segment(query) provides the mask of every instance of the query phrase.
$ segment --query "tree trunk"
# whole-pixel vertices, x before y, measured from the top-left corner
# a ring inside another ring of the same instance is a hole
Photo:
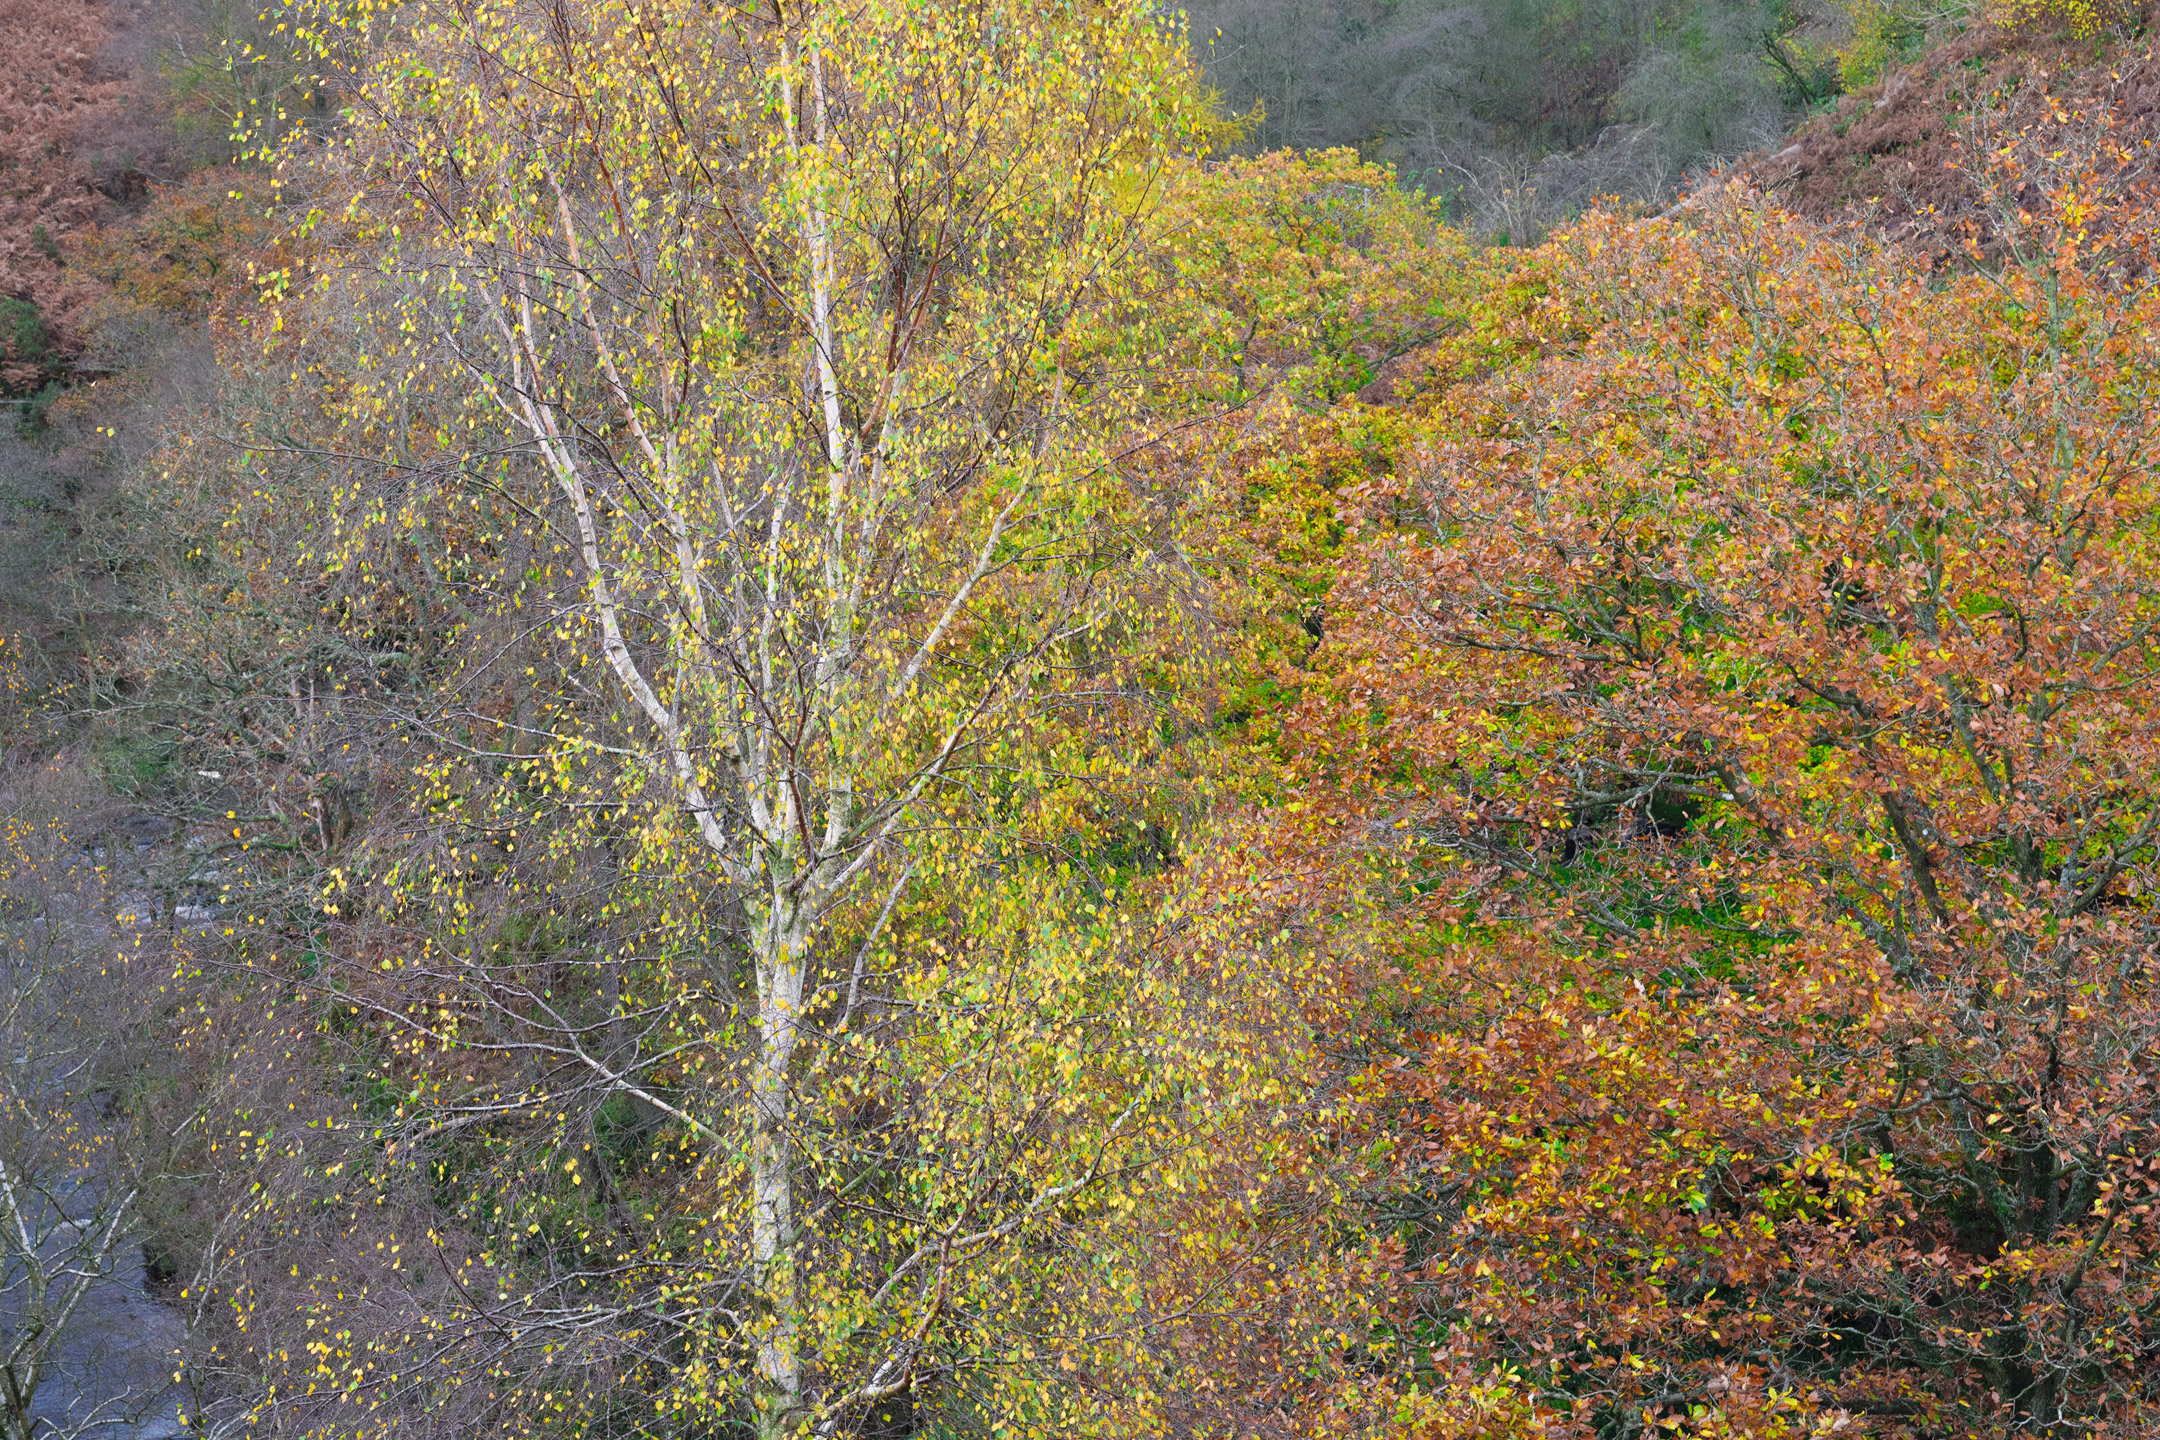
[[[789,1129],[790,1109],[789,1071],[797,1040],[804,981],[803,957],[807,938],[803,915],[783,900],[757,932],[764,954],[757,956],[759,1052],[751,1076],[752,1122],[753,1258],[768,1316],[758,1347],[757,1433],[761,1440],[775,1440],[791,1428],[801,1406],[794,1240],[793,1192]]]

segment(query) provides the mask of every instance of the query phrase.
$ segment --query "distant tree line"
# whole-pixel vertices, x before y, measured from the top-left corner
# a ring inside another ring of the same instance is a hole
[[[1768,143],[1805,109],[1918,46],[1929,30],[1960,21],[1964,7],[1778,0],[1199,0],[1187,8],[1193,47],[1227,107],[1247,118],[1246,144],[1254,150],[1348,146],[1395,164],[1406,179],[1457,199],[1462,217],[1522,240],[1605,195],[1646,203],[1667,194],[1689,170]]]

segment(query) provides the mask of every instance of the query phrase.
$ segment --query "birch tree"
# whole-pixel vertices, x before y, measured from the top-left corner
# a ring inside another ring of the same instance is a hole
[[[326,53],[352,54],[350,142],[309,167],[318,195],[348,185],[344,224],[389,279],[400,338],[355,376],[348,412],[409,446],[392,420],[437,386],[461,396],[430,463],[495,496],[533,539],[533,624],[546,627],[615,729],[556,725],[532,743],[566,788],[580,758],[612,746],[620,794],[656,794],[681,834],[747,962],[748,1319],[760,1434],[816,1423],[824,1433],[911,1383],[922,1334],[898,1332],[858,1373],[807,1391],[795,1100],[807,1025],[859,1026],[867,949],[906,895],[930,879],[922,855],[967,796],[960,777],[1114,616],[1137,575],[1167,562],[1134,528],[1106,442],[1122,425],[1097,381],[1062,352],[1069,317],[1112,288],[1193,117],[1183,50],[1147,5],[876,0],[749,7],[552,0],[386,9],[318,31]],[[1008,1175],[892,1261],[866,1304],[912,1299],[928,1325],[961,1258],[1020,1238],[1108,1172],[1137,1098],[1110,1119],[1101,1143],[1018,1188]],[[611,1029],[566,1018],[537,985],[517,1008],[524,1046],[713,1149],[731,1144],[729,1125],[646,1079],[621,1034],[663,1014],[611,1002]],[[853,962],[835,950],[834,917],[866,908],[850,932]],[[450,1044],[440,1017],[419,1028]]]

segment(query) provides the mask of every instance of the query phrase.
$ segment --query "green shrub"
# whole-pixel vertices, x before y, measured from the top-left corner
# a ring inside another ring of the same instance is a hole
[[[56,339],[50,326],[31,302],[11,297],[0,297],[0,392],[16,395],[34,393],[45,382],[45,373],[58,359]]]

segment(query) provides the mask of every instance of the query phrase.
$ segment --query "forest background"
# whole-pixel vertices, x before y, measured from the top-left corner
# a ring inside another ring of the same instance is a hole
[[[2141,1436],[2160,1407],[2155,640],[2155,70],[2142,11],[2084,0],[1975,5],[1238,0],[1173,15],[1143,2],[715,6],[647,0],[256,6],[19,5],[0,20],[34,62],[1,83],[0,514],[0,932],[0,1428],[10,1435],[298,1435]],[[70,1327],[140,1249],[172,1375],[55,1416]]]

